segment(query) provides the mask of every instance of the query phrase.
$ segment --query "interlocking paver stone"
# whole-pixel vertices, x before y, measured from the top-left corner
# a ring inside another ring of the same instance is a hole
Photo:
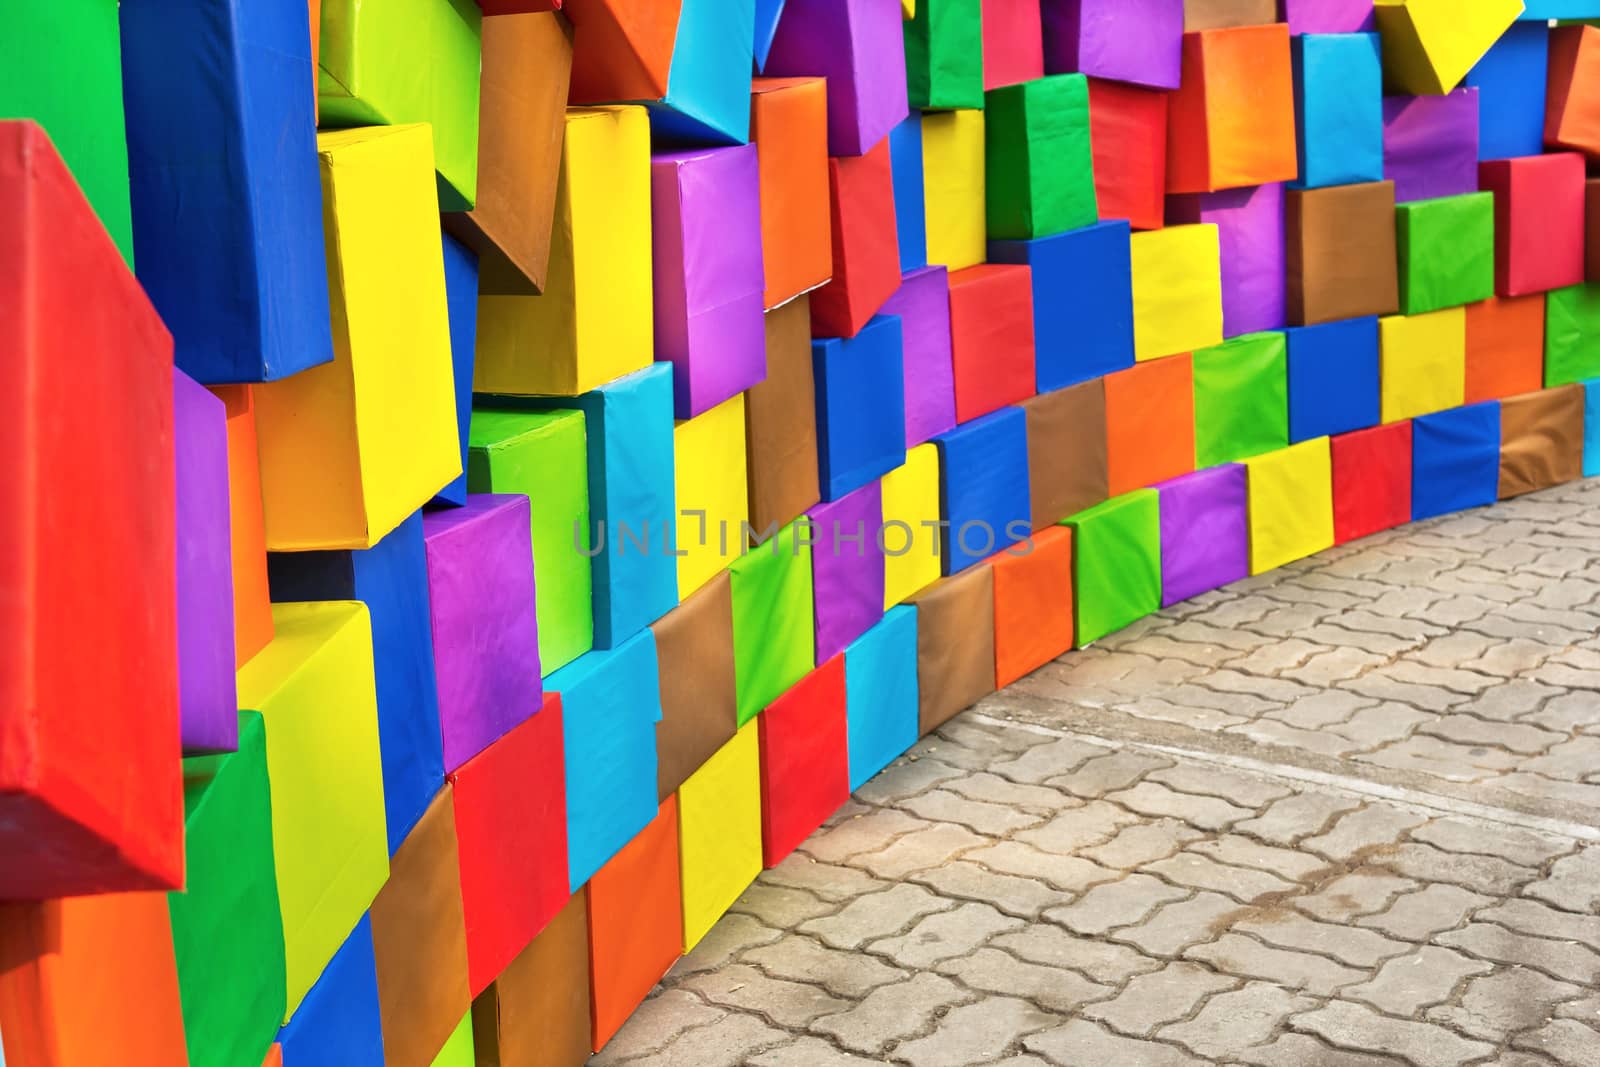
[[[878,987],[846,1011],[821,1018],[812,1023],[811,1029],[834,1038],[848,1049],[865,1054],[877,1055],[900,1040],[928,1029],[940,1009],[977,999],[946,978],[929,972],[921,972],[904,982]]]
[[[954,1008],[941,1021],[933,1032],[923,1037],[900,1044],[893,1051],[894,1058],[918,1067],[964,1067],[994,1058],[1023,1036],[1052,1026],[1060,1022],[1056,1016],[1042,1011],[1022,1000],[1004,997],[991,997],[977,1003]]]
[[[1193,853],[1185,852],[1147,865],[1142,869],[1181,885],[1227,894],[1244,903],[1255,903],[1263,898],[1294,890],[1294,884],[1268,872],[1227,865]]]
[[[1486,1056],[1495,1050],[1493,1045],[1460,1037],[1441,1027],[1432,1024],[1397,1019],[1382,1015],[1365,1006],[1346,1001],[1334,1000],[1316,1011],[1297,1016],[1290,1022],[1293,1027],[1319,1035],[1332,1044],[1348,1048],[1390,1049],[1421,1067],[1455,1067]]]
[[[1332,961],[1321,956],[1275,948],[1239,934],[1228,933],[1214,941],[1194,946],[1185,951],[1185,957],[1206,962],[1227,973],[1243,977],[1273,981],[1294,989],[1301,989],[1323,996],[1330,995],[1336,988],[1363,980],[1365,972]]]
[[[1181,899],[1189,895],[1187,890],[1178,889],[1147,875],[1134,874],[1120,880],[1103,884],[1090,889],[1071,905],[1055,908],[1045,913],[1045,918],[1065,926],[1076,933],[1088,935],[1102,934],[1112,929],[1137,923],[1163,904]]]
[[[913,874],[911,879],[946,897],[987,902],[1006,914],[1027,918],[1035,918],[1047,908],[1067,902],[1069,894],[1036,878],[1022,877],[989,870],[970,860],[956,860]]]
[[[1173,1046],[1115,1035],[1085,1020],[1077,1019],[1057,1028],[1030,1036],[1024,1041],[1025,1047],[1043,1054],[1057,1064],[1138,1064],[1142,1067],[1192,1067],[1203,1062]]]
[[[1485,974],[1493,970],[1493,965],[1444,948],[1428,945],[1410,954],[1390,959],[1379,968],[1375,977],[1367,982],[1342,989],[1341,996],[1366,1002],[1377,1009],[1402,1016],[1415,1015],[1420,1009],[1446,1001],[1461,982],[1471,976]]]
[[[873,942],[866,946],[868,951],[890,958],[904,968],[926,968],[941,960],[969,953],[998,934],[1020,928],[1024,921],[1003,914],[987,904],[966,902],[951,910],[926,916],[903,935]]]
[[[1098,1020],[1115,1030],[1133,1036],[1146,1036],[1159,1026],[1185,1018],[1207,996],[1236,986],[1236,980],[1219,975],[1193,963],[1179,962],[1155,972],[1133,978],[1115,998],[1091,1005],[1081,1012],[1085,1017]]]
[[[1237,990],[1219,994],[1211,998],[1192,1019],[1161,1028],[1159,1036],[1186,1046],[1196,1053],[1213,1060],[1225,1060],[1238,1051],[1268,1040],[1288,1015],[1315,1005],[1311,999],[1293,994],[1279,986],[1268,982],[1252,982]]]
[[[1404,940],[1423,941],[1440,932],[1459,926],[1466,917],[1493,899],[1452,885],[1432,884],[1397,898],[1384,912],[1359,918],[1358,924]]]
[[[1067,1014],[1085,1004],[1112,996],[1116,992],[1113,987],[1088,980],[1072,971],[1032,963],[992,947],[985,947],[967,956],[944,960],[935,968],[970,988],[1019,997],[1033,1001],[1050,1010]]]
[[[834,948],[855,949],[874,939],[898,933],[924,915],[953,908],[955,903],[936,896],[919,885],[901,884],[883,891],[854,899],[833,915],[806,921],[797,927],[799,932],[811,934]]]
[[[737,964],[697,975],[684,982],[681,987],[697,993],[714,1003],[761,1014],[780,1027],[798,1029],[820,1015],[835,1013],[847,1007],[847,1002],[831,995],[818,986],[769,977],[750,965]]]
[[[1502,1035],[1536,1027],[1548,1019],[1555,1005],[1582,993],[1578,987],[1554,980],[1528,968],[1514,967],[1486,976],[1473,979],[1461,997],[1459,1005],[1439,1007],[1427,1013],[1430,1020],[1452,1026],[1470,1035],[1488,1040],[1496,1040]]]
[[[1248,913],[1238,902],[1228,897],[1209,892],[1200,892],[1186,900],[1166,905],[1143,923],[1116,931],[1109,936],[1116,940],[1132,944],[1148,955],[1160,957],[1173,957],[1191,945],[1218,937],[1236,917]]]
[[[1364,868],[1340,875],[1323,884],[1312,894],[1295,899],[1293,903],[1299,909],[1320,919],[1331,922],[1341,922],[1382,911],[1401,894],[1418,889],[1416,882],[1377,868]]]

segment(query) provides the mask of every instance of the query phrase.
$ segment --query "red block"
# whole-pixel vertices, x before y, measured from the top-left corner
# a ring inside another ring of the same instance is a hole
[[[172,340],[42,128],[29,121],[0,122],[0,465],[0,765],[0,899],[32,899],[127,890],[177,888],[183,879],[183,810],[177,688]]]
[[[842,652],[803,678],[765,709],[759,719],[764,864],[769,868],[777,865],[849,798],[848,745],[844,659]]]
[[[1411,517],[1411,422],[1407,420],[1332,437],[1330,441],[1334,506],[1335,543],[1340,544],[1407,523]]]
[[[830,214],[833,280],[811,293],[810,304],[813,337],[853,337],[900,286],[899,253],[888,137],[883,139],[863,156],[829,158]]]
[[[1100,220],[1127,219],[1135,230],[1160,229],[1164,224],[1167,154],[1168,93],[1099,79],[1089,79],[1091,137]]]
[[[562,7],[562,0],[477,0],[484,16],[540,12],[559,11]]]
[[[562,717],[559,693],[546,693],[541,710],[449,775],[453,784],[471,996],[476,997],[501,973],[569,900]]]
[[[1571,152],[1483,162],[1479,168],[1479,188],[1495,194],[1496,292],[1502,297],[1526,295],[1582,283],[1585,276],[1585,165],[1583,156]]]
[[[1037,79],[1044,76],[1041,17],[1039,0],[982,0],[982,22],[984,77],[986,90]]]
[[[949,296],[957,421],[965,422],[1036,394],[1031,268],[1024,265],[982,264],[949,273]]]

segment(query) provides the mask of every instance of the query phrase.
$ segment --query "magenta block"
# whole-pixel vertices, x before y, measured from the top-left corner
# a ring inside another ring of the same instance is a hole
[[[1384,98],[1384,161],[1386,178],[1395,181],[1396,202],[1417,201],[1478,191],[1479,119],[1479,89],[1466,86],[1444,96]]]
[[[538,648],[529,498],[520,494],[469,494],[463,507],[427,513],[423,519],[434,652],[445,772],[451,772],[540,709],[543,696]]]
[[[1249,576],[1249,542],[1246,468],[1241,464],[1228,464],[1189,473],[1154,486],[1159,495],[1163,592],[1163,606],[1168,606]]]
[[[1373,0],[1282,0],[1282,6],[1291,34],[1324,34],[1366,32],[1375,29],[1374,6]]]
[[[881,484],[874,481],[832,502],[815,506],[807,513],[814,527],[812,548],[816,663],[824,663],[879,621],[884,613],[884,558],[878,537],[883,522]]]
[[[176,525],[176,573],[180,732],[185,754],[232,751],[237,748],[238,713],[235,667],[234,618],[226,415],[223,402],[183,372],[173,370]]]
[[[879,313],[899,317],[902,325],[905,410],[905,444],[908,449],[956,426],[953,380],[953,365],[947,268],[942,265],[932,265],[903,274],[901,285]]]
[[[1180,86],[1182,37],[1184,29],[1184,0],[1043,0],[1041,6],[1045,67],[1047,74],[1082,72],[1089,75],[1163,89],[1176,89]]]
[[[827,117],[830,156],[861,156],[870,150],[909,114],[907,95],[901,5],[885,0],[786,0],[763,72],[766,76],[825,76],[827,80]]]
[[[764,281],[756,146],[744,145],[660,154],[652,159],[652,208],[655,359],[674,363],[675,417],[692,418],[765,379]]]
[[[1169,197],[1168,218],[1172,224],[1211,223],[1218,225],[1221,248],[1221,277],[1223,292],[1224,334],[1230,337],[1259,331],[1282,328],[1286,325],[1285,248],[1283,185],[1276,183],[1255,187]]]

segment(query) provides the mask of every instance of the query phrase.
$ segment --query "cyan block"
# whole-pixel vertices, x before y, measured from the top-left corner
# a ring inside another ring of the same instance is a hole
[[[853,339],[823,338],[812,342],[821,499],[831,502],[902,465],[905,454],[905,420],[902,323],[896,315],[876,315]]]
[[[566,789],[569,885],[574,893],[655,817],[658,811],[656,724],[662,717],[656,647],[653,633],[648,628],[612,650],[589,652],[546,678],[546,689],[561,693]]]
[[[682,0],[665,98],[648,103],[653,137],[669,141],[691,143],[747,143],[749,135],[750,77],[753,65],[756,24],[755,0]]]
[[[889,135],[889,144],[901,273],[905,274],[928,265],[927,252],[921,112],[913,110],[908,117],[893,128]]]
[[[1549,34],[1548,24],[1523,22],[1510,27],[1469,72],[1464,84],[1479,89],[1479,158],[1483,160],[1517,158],[1541,154],[1544,150],[1543,136],[1546,110]],[[1600,14],[1600,3],[1594,9]]]
[[[1295,187],[1310,188],[1383,180],[1383,154],[1382,75],[1378,35],[1374,33],[1304,34],[1291,40],[1300,178]]]
[[[1130,367],[1135,363],[1134,347],[1130,227],[1127,221],[1110,221],[1038,239],[988,242],[989,261],[1030,266],[1034,298],[1035,370],[1038,393],[1048,392]]]
[[[1499,401],[1488,401],[1414,418],[1412,437],[1412,521],[1495,503],[1498,498],[1501,438]]]
[[[1027,539],[1031,530],[1031,512],[1026,415],[1020,407],[1007,407],[961,425],[934,438],[941,458],[941,514],[948,525],[942,535],[942,574],[951,576],[1003,549]]]
[[[478,257],[471,249],[447,233],[442,233],[445,278],[458,435],[463,472],[434,496],[433,503],[454,506],[465,506],[467,492],[465,471],[471,416],[472,387],[475,356],[478,286]]]
[[[917,612],[914,605],[901,605],[889,610],[883,619],[845,649],[849,778],[852,793],[913,745],[919,737],[919,703],[917,657]]]
[[[355,1064],[378,1064],[384,1062],[384,1047],[370,916],[364,915],[278,1035],[284,1067],[348,1067]]]
[[[1592,477],[1600,474],[1600,379],[1594,379],[1583,383],[1585,391],[1585,406],[1583,472],[1584,477]]]
[[[1377,425],[1381,411],[1379,325],[1374,316],[1285,330],[1288,343],[1288,392],[1290,444]]]

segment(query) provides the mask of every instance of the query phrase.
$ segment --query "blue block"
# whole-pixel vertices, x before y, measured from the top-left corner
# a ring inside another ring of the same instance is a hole
[[[357,1064],[383,1064],[384,1048],[370,917],[364,914],[278,1036],[284,1067],[350,1067]]]
[[[1374,33],[1307,34],[1294,37],[1291,42],[1300,176],[1294,187],[1311,188],[1384,180],[1384,154],[1382,102],[1383,87],[1378,35]]]
[[[277,380],[333,359],[315,123],[314,79],[306,5],[248,0],[126,0],[120,8],[124,94],[136,276],[174,337],[176,366],[204,384]]]
[[[1522,23],[1511,27],[1490,49],[1467,76],[1464,83],[1479,90],[1479,159],[1488,160],[1538,155],[1544,151],[1543,137],[1546,109],[1546,90],[1548,66],[1548,26],[1543,23]]]
[[[431,502],[437,505],[464,506],[467,492],[465,469],[470,425],[472,391],[475,357],[478,286],[478,257],[472,250],[445,232],[442,238],[459,444],[463,473],[436,494]]]
[[[905,422],[902,331],[901,319],[892,315],[876,315],[853,339],[825,338],[812,341],[821,499],[832,502],[903,464],[905,455]]]
[[[917,617],[915,605],[900,605],[889,610],[881,620],[845,649],[849,780],[852,793],[913,745],[919,738],[919,701],[917,659]]]
[[[949,525],[941,539],[942,574],[951,576],[1003,549],[1028,538],[1031,516],[1026,415],[1020,407],[1007,407],[961,425],[934,438],[941,458],[941,514]]]
[[[1584,478],[1600,475],[1600,379],[1593,379],[1583,383],[1585,391],[1585,407],[1583,473]]]
[[[1501,441],[1499,401],[1487,401],[1413,419],[1412,450],[1413,466],[1412,521],[1495,503],[1498,498]]]
[[[890,131],[889,140],[900,265],[902,275],[928,265],[927,258],[921,112],[913,110],[908,117]]]
[[[612,650],[590,652],[545,678],[545,688],[561,694],[566,782],[569,884],[574,893],[656,816],[658,810],[656,724],[662,718],[656,647],[653,632],[647,629]]]
[[[389,852],[392,856],[445,782],[432,639],[425,550],[420,512],[412,515],[370,549],[268,554],[270,594],[274,602],[358,600],[367,604],[371,618],[378,717]]]
[[[744,144],[749,140],[750,88],[755,32],[755,0],[682,0],[666,94],[661,101],[648,102],[653,137],[672,143]]]
[[[1381,415],[1379,328],[1377,318],[1369,317],[1285,330],[1288,346],[1288,384],[1289,436],[1292,443],[1378,425]]]
[[[764,70],[784,6],[784,0],[755,0],[754,19],[754,63],[757,71]]]
[[[1134,351],[1130,227],[1127,221],[1109,221],[1032,241],[989,241],[988,260],[997,263],[1026,264],[1031,268],[1034,303],[1036,388],[1041,394],[1134,366]]]

